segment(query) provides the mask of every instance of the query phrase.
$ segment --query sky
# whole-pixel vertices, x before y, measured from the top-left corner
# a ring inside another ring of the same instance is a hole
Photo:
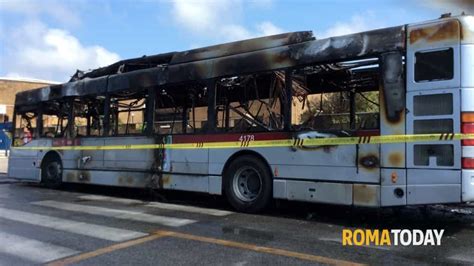
[[[226,42],[293,31],[312,30],[316,38],[322,38],[434,19],[445,13],[460,14],[463,10],[470,14],[474,13],[474,0],[290,0],[32,0],[0,0],[0,77],[31,78],[65,82],[75,73],[76,69],[87,70],[111,64],[119,60],[174,51],[181,51]]]

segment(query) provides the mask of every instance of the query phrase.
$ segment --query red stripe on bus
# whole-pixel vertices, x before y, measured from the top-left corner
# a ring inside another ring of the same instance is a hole
[[[81,142],[79,138],[71,139],[63,138],[61,139],[53,139],[52,141],[52,145],[53,147],[66,146],[80,146],[81,144]]]
[[[355,135],[358,136],[380,136],[380,130],[359,130],[355,132]]]

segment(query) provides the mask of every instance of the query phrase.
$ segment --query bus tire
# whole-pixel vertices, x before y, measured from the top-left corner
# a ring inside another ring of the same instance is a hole
[[[232,207],[241,212],[254,213],[260,212],[268,206],[271,201],[272,195],[272,177],[267,165],[258,158],[250,155],[245,155],[237,158],[230,163],[224,174],[224,191],[228,201]]]
[[[58,155],[54,154],[45,157],[42,163],[41,172],[41,183],[47,187],[52,188],[59,188],[62,184],[62,164],[61,160]]]

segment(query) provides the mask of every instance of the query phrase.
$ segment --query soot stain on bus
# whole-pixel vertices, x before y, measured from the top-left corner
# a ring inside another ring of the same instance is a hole
[[[379,202],[380,196],[379,194],[380,192],[375,186],[371,185],[362,184],[358,184],[353,186],[353,200],[360,206],[376,206]]]
[[[133,185],[133,184],[135,181],[133,177],[129,176],[119,176],[118,179],[118,184],[120,185],[129,186]]]
[[[393,152],[388,155],[388,160],[390,161],[391,165],[396,166],[402,166],[403,164],[403,155],[401,153],[397,152]]]
[[[375,169],[379,167],[379,159],[377,155],[378,154],[362,154],[360,159],[359,160],[359,165],[367,169]]]
[[[90,178],[90,173],[87,171],[80,171],[78,172],[68,172],[65,177],[66,181],[71,182],[83,183],[87,183],[91,181]]]
[[[474,43],[474,32],[472,28],[466,27],[462,27],[461,36],[461,40],[467,43]],[[471,17],[465,17],[467,18],[463,18],[463,19],[466,23],[467,24],[474,24],[473,21],[474,19]],[[473,27],[472,25],[471,27]]]
[[[460,32],[460,26],[458,20],[449,20],[444,23],[440,24],[438,23],[428,27],[425,26],[421,28],[412,30],[409,35],[410,44],[415,44],[418,42],[430,42],[428,43],[450,40],[458,40]]]

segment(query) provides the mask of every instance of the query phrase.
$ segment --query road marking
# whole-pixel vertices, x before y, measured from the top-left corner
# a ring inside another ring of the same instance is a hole
[[[203,214],[207,215],[216,216],[226,216],[232,214],[233,212],[222,210],[204,208],[189,206],[184,205],[172,204],[156,202],[152,202],[147,204],[144,206],[150,207],[168,210],[173,210],[186,212]]]
[[[15,235],[2,232],[0,232],[0,243],[2,243],[0,246],[0,253],[8,254],[17,257],[36,263],[45,263],[49,261],[56,260],[61,258],[70,256],[78,253],[78,251],[63,247],[20,236]]]
[[[8,209],[0,208],[0,218],[10,220],[16,221],[33,225],[50,228],[57,230],[83,235],[106,240],[118,242],[120,241],[124,241],[140,237],[146,236],[147,234],[140,232],[92,224],[54,217],[43,215]]]
[[[107,247],[101,248],[97,250],[62,259],[47,264],[47,266],[64,266],[83,261],[91,258],[109,253],[117,250],[126,248],[147,242],[165,237],[171,237],[208,243],[234,248],[248,250],[256,252],[293,258],[314,262],[332,265],[361,266],[366,264],[362,264],[349,261],[341,260],[320,256],[286,250],[261,246],[245,243],[201,236],[165,230],[158,230],[149,236],[117,244]]]
[[[172,217],[153,215],[140,212],[131,211],[100,207],[77,204],[54,201],[40,201],[31,203],[38,206],[49,207],[63,210],[77,212],[114,218],[118,219],[138,221],[139,222],[145,222],[163,225],[173,227],[177,227],[186,225],[197,222],[195,220],[183,219]]]
[[[363,264],[342,260],[341,260],[320,256],[304,253],[297,252],[275,248],[260,246],[252,244],[232,241],[200,236],[190,234],[160,230],[156,233],[170,233],[169,237],[172,237],[202,242],[214,244],[229,247],[236,248],[274,255],[276,255],[294,258],[320,263],[332,265],[365,265]]]
[[[126,204],[143,204],[146,202],[139,200],[132,199],[113,197],[97,195],[81,195],[83,196],[78,196],[79,199],[91,201],[99,201],[110,202]]]
[[[78,255],[55,261],[46,265],[49,266],[58,266],[69,265],[75,263],[81,262],[81,261],[95,257],[115,251],[137,245],[154,240],[170,235],[165,232],[158,232],[149,236],[116,244],[89,252],[83,253]]]
[[[467,252],[465,253],[457,254],[447,257],[447,259],[454,260],[460,262],[472,264],[474,264],[474,255],[469,255],[469,252]]]
[[[342,243],[342,240],[340,238],[326,237],[322,237],[318,238],[318,240],[323,241],[334,242],[338,243]]]
[[[226,216],[231,214],[234,212],[229,211],[214,209],[205,208],[190,206],[175,204],[164,203],[158,202],[153,202],[147,203],[143,201],[131,199],[127,199],[114,197],[95,195],[85,195],[77,197],[84,200],[99,201],[113,202],[127,204],[144,204],[144,206],[149,207],[167,210],[171,210],[202,214],[214,216]]]

